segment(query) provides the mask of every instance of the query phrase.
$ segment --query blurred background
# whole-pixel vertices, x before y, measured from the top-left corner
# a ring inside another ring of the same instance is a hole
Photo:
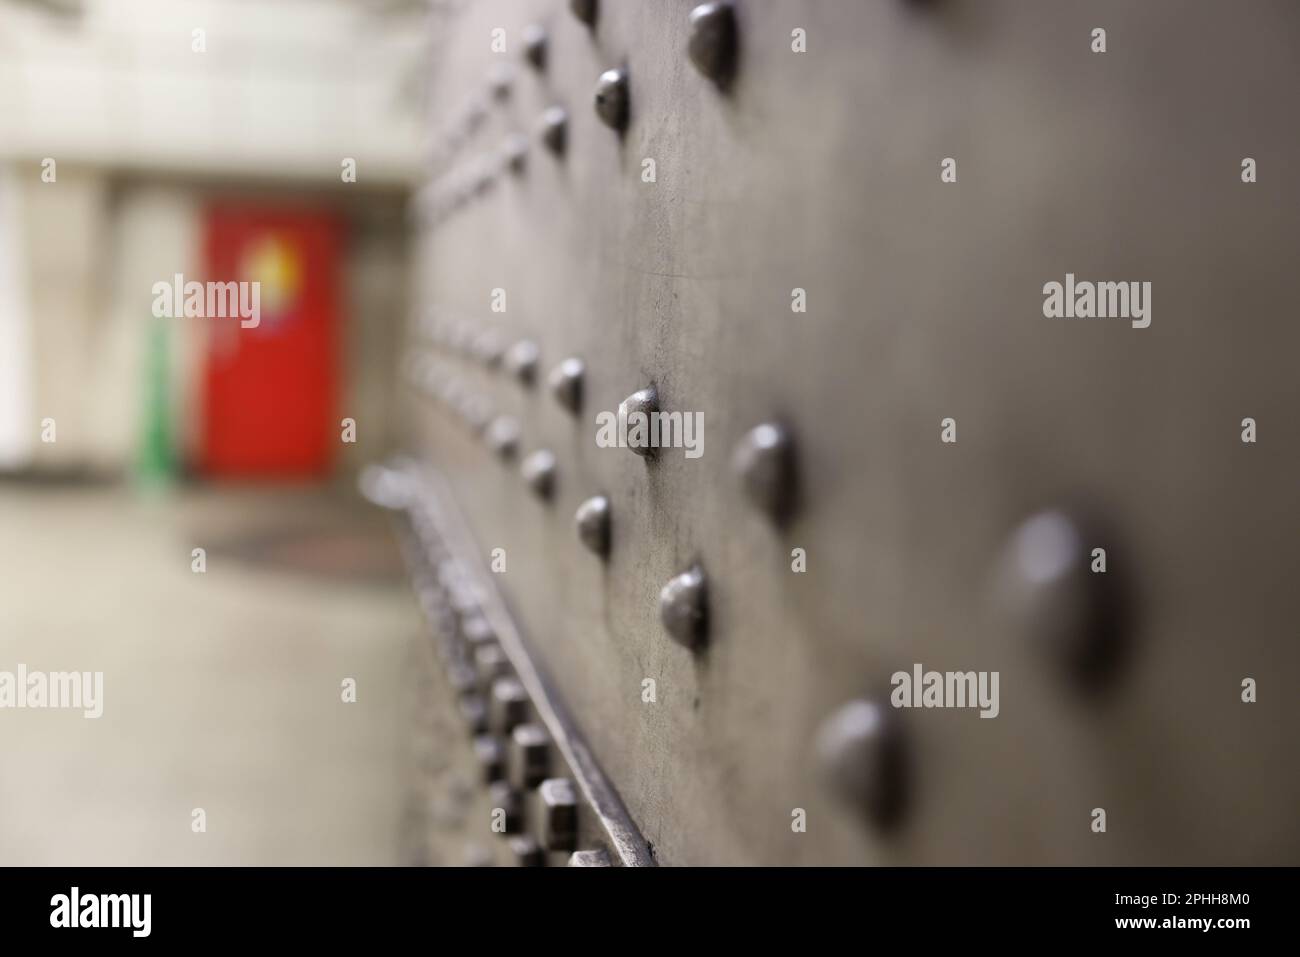
[[[392,368],[407,297],[408,237],[404,203],[417,168],[423,118],[427,4],[350,0],[0,0],[0,669],[105,671],[105,713],[97,722],[74,713],[7,711],[0,722],[0,862],[9,864],[198,863],[385,863],[397,860],[403,754],[401,674],[419,624],[385,520],[356,502],[354,473],[393,445],[396,427]],[[228,320],[154,318],[152,286],[179,273],[188,281],[260,281],[263,323],[236,336]],[[362,708],[341,703],[343,679],[356,679]],[[192,809],[206,810],[208,833],[191,831]],[[191,570],[195,548],[206,549],[206,572]],[[356,422],[346,442],[340,422]]]

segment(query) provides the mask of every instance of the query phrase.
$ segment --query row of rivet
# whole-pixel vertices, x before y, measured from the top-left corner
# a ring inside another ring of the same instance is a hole
[[[525,337],[507,346],[503,337],[495,330],[482,328],[482,324],[464,319],[454,320],[441,315],[435,310],[429,310],[420,320],[419,331],[431,344],[480,362],[489,370],[502,369],[526,387],[532,387],[536,382],[540,350],[536,342]],[[553,371],[549,381],[561,402],[575,412],[580,394],[563,381],[567,378],[579,384],[583,372],[581,359],[570,357]]]
[[[1004,594],[1027,636],[1047,648],[1069,679],[1082,688],[1095,688],[1111,674],[1124,649],[1129,607],[1123,576],[1093,574],[1089,566],[1091,555],[1087,542],[1110,539],[1093,521],[1059,511],[1047,511],[1029,518],[1012,537],[1004,567]],[[817,751],[834,791],[865,812],[872,823],[885,828],[900,816],[907,778],[900,721],[879,698],[867,697],[849,702],[826,721],[818,737]],[[751,501],[778,521],[788,515],[794,499],[795,465],[792,440],[786,429],[776,423],[763,423],[748,432],[736,448],[732,463]],[[700,648],[708,636],[707,578],[697,563],[671,579],[661,591],[659,602],[662,625],[672,638],[690,649]],[[607,495],[596,495],[582,502],[574,515],[578,538],[592,552],[605,558],[609,552],[612,504]],[[522,469],[525,480],[541,496],[550,497],[554,492],[557,463],[552,452],[542,449],[525,458]],[[512,456],[519,443],[518,426],[511,417],[497,417],[488,428],[489,444],[506,459]],[[620,415],[658,411],[658,394],[649,387],[630,395],[620,406]],[[639,454],[653,454],[653,449],[633,449]]]
[[[779,523],[787,519],[795,501],[796,470],[793,443],[789,430],[775,422],[763,422],[746,433],[733,453],[733,466],[749,499]],[[704,644],[707,637],[706,583],[703,569],[697,563],[676,576],[661,590],[660,613],[665,630],[678,642],[694,650]],[[481,397],[461,397],[455,379],[442,379],[435,373],[425,374],[435,390],[452,405],[500,458],[510,460],[517,454],[521,437],[518,422],[511,415],[490,416]],[[612,504],[607,496],[597,495],[581,503],[574,517],[579,540],[597,555],[608,555]],[[548,380],[555,398],[569,411],[576,414],[580,410],[585,367],[581,359],[570,356],[554,368]],[[525,456],[519,469],[525,482],[540,498],[549,499],[554,495],[559,464],[553,452],[542,447]],[[635,414],[650,416],[659,411],[658,391],[652,386],[633,393],[619,404],[619,421],[626,422]],[[511,351],[527,344],[527,353],[516,372],[526,368],[531,382],[539,356],[535,343],[522,339]],[[654,448],[631,446],[631,450],[640,456],[653,457]]]
[[[1090,694],[1107,689],[1128,647],[1132,628],[1130,582],[1123,574],[1097,571],[1092,542],[1114,541],[1109,531],[1081,513],[1051,508],[1028,517],[1010,536],[1003,558],[997,592],[1002,611],[1019,634],[1021,642],[1046,655],[1072,690]],[[893,824],[903,815],[910,783],[904,729],[899,714],[883,694],[860,697],[841,706],[823,722],[817,734],[816,752],[823,772],[834,794],[883,830]]]
[[[779,521],[787,517],[795,502],[795,466],[791,436],[782,425],[768,422],[751,429],[737,446],[732,461],[744,489],[753,503]],[[430,368],[425,371],[425,383],[451,404],[476,431],[484,432],[490,448],[507,461],[515,456],[520,442],[518,422],[510,416],[490,417],[484,398],[466,394],[455,381]],[[575,413],[580,409],[585,368],[581,360],[572,356],[557,365],[548,378],[555,398],[568,410]],[[580,540],[602,555],[608,544],[609,499],[600,496],[581,507],[577,518]],[[548,496],[553,489],[556,464],[553,454],[543,450],[534,454],[525,470],[525,478],[538,493]],[[652,387],[635,392],[620,403],[620,415],[625,418],[635,412],[650,413],[658,410],[658,394]],[[528,341],[527,362],[516,362],[520,372],[533,369],[537,361],[536,346]],[[653,449],[632,449],[639,454],[653,454]]]
[[[433,223],[440,221],[474,197],[486,194],[499,174],[506,170],[519,174],[525,168],[529,139],[517,131],[506,138],[499,151],[490,153],[471,164],[445,188],[434,187],[419,203]],[[722,89],[729,85],[737,60],[737,25],[730,2],[711,2],[699,5],[689,14],[690,34],[686,52],[694,65]],[[593,99],[594,110],[601,121],[621,135],[630,120],[631,106],[628,70],[616,66],[601,73],[597,79]],[[538,124],[538,137],[546,148],[557,157],[565,153],[568,146],[568,113],[563,106],[553,105],[543,111]],[[549,40],[545,28],[533,23],[524,31],[524,58],[537,72],[547,69]],[[447,135],[450,156],[482,125],[487,112],[480,100],[474,100],[460,123]],[[488,85],[492,98],[501,102],[509,98],[515,72],[509,64],[499,64],[489,74]],[[578,13],[583,22],[594,25],[596,17],[594,5],[589,17]]]

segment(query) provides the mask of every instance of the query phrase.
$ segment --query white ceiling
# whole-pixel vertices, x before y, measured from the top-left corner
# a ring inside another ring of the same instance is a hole
[[[344,156],[356,159],[359,183],[414,182],[424,135],[424,79],[429,33],[425,3],[411,0],[0,0],[0,159],[39,160],[46,157],[113,167],[269,178],[337,179]],[[206,52],[194,52],[195,30],[202,30]]]

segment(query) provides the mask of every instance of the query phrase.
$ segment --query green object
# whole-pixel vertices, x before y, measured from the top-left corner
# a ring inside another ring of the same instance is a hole
[[[172,482],[178,469],[170,407],[170,335],[168,323],[151,317],[148,348],[144,364],[144,413],[136,473],[139,480],[146,485],[166,485]]]

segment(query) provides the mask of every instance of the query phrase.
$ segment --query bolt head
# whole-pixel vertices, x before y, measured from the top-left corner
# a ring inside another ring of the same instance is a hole
[[[547,32],[540,24],[532,24],[525,28],[523,36],[524,50],[525,57],[531,66],[538,71],[542,71],[546,68],[548,41]]]
[[[471,734],[476,735],[486,732],[488,724],[488,708],[487,703],[480,694],[463,694],[457,704],[462,718]]]
[[[520,174],[525,170],[529,140],[524,134],[516,133],[508,137],[503,147],[503,156],[508,167],[513,173]]]
[[[508,846],[517,866],[522,867],[540,867],[545,866],[545,853],[535,839],[527,835],[517,835],[508,839]]]
[[[494,99],[498,101],[504,101],[509,99],[514,81],[515,68],[510,63],[499,63],[489,72],[488,81]]]
[[[652,386],[633,393],[620,403],[618,414],[619,428],[621,433],[620,440],[634,453],[644,457],[655,457],[656,449],[651,445],[635,445],[627,441],[629,430],[629,418],[634,415],[645,416],[647,420],[659,411],[657,390]]]
[[[482,644],[474,650],[474,668],[479,681],[484,689],[490,689],[497,678],[510,676],[512,669],[509,659],[502,648],[497,644],[493,642]]]
[[[542,809],[541,833],[543,846],[549,850],[573,850],[576,844],[577,832],[577,798],[573,783],[568,779],[555,778],[542,781],[539,787]]]
[[[885,829],[897,822],[903,809],[904,789],[904,755],[897,717],[886,702],[871,697],[848,702],[831,715],[818,730],[815,746],[822,773],[835,796],[878,828]]]
[[[598,0],[570,0],[570,8],[575,17],[589,26],[594,26],[598,13]]]
[[[508,370],[523,384],[531,386],[535,380],[540,351],[536,343],[531,340],[523,339],[513,344],[505,355],[505,363]]]
[[[606,70],[598,79],[594,99],[596,113],[603,122],[613,129],[620,132],[624,130],[628,122],[630,100],[627,71],[621,68]]]
[[[575,523],[580,541],[592,552],[602,557],[608,555],[610,540],[610,501],[605,495],[597,495],[586,500],[580,505],[575,514]]]
[[[1041,511],[1024,520],[1010,537],[1003,560],[999,593],[1001,607],[1021,641],[1045,653],[1067,680],[1083,691],[1097,690],[1106,684],[1129,645],[1131,617],[1128,583],[1113,534],[1095,519],[1072,509],[1056,508]],[[1107,550],[1107,570],[1094,573],[1092,551],[1099,546]]]
[[[567,111],[558,106],[552,106],[545,110],[541,117],[540,132],[541,138],[545,146],[554,154],[558,156],[564,153],[567,142]]]
[[[516,678],[504,677],[496,680],[492,686],[491,711],[491,724],[498,733],[509,734],[518,725],[526,722],[529,700],[525,688]]]
[[[469,351],[472,357],[476,358],[483,362],[485,366],[491,367],[500,362],[502,350],[500,336],[490,331],[484,331],[473,336],[470,345]]]
[[[554,396],[559,403],[571,412],[576,413],[580,411],[582,396],[582,390],[585,373],[585,365],[582,359],[575,357],[570,357],[565,359],[551,371],[547,381]]]
[[[551,498],[554,492],[557,465],[555,457],[550,451],[542,449],[531,453],[521,464],[521,473],[528,485],[540,498],[547,499]]]
[[[688,43],[688,55],[700,72],[720,86],[725,86],[732,76],[735,68],[737,44],[737,31],[734,10],[729,2],[708,2],[695,7],[690,14],[690,37]]]
[[[492,416],[490,401],[485,396],[477,395],[467,395],[459,405],[459,411],[463,419],[469,428],[477,434],[483,434]]]
[[[490,785],[494,782],[504,779],[505,771],[505,749],[500,739],[494,735],[488,734],[481,734],[474,738],[473,745],[475,756],[480,768],[482,778],[484,785]]]
[[[549,771],[549,738],[546,732],[540,725],[529,723],[514,727],[511,738],[510,769],[512,783],[521,788],[531,788],[536,787],[547,778]]]
[[[511,416],[499,416],[488,425],[485,434],[485,438],[489,446],[494,453],[504,460],[511,460],[517,452],[520,438],[520,431],[517,421]]]
[[[687,648],[696,649],[704,643],[707,635],[707,595],[705,574],[698,564],[672,578],[660,591],[659,608],[662,624],[673,639]]]
[[[476,354],[487,368],[494,369],[502,363],[504,348],[501,338],[497,333],[488,331],[478,336],[475,350]]]
[[[738,444],[733,456],[733,467],[740,477],[744,490],[753,503],[778,520],[787,517],[793,505],[795,476],[793,445],[789,432],[781,425],[769,422],[761,424],[750,430]]]
[[[460,633],[463,640],[473,649],[489,643],[495,643],[496,639],[495,631],[485,617],[477,612],[475,602],[475,610],[462,616],[460,624]]]
[[[474,669],[463,663],[455,663],[449,667],[447,674],[448,682],[451,687],[458,695],[471,692],[478,686],[477,674]]]

